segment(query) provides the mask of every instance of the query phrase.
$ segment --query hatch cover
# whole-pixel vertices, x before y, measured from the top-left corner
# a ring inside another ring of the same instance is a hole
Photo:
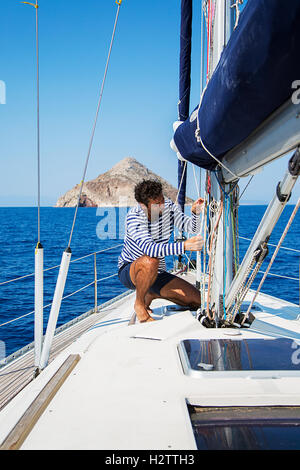
[[[184,372],[188,375],[200,376],[209,374],[211,376],[217,373],[229,373],[249,375],[249,371],[259,373],[268,371],[270,373],[281,371],[284,375],[300,375],[300,344],[293,340],[284,338],[276,338],[274,339],[213,339],[209,340],[187,339],[182,341],[179,345],[179,352]]]

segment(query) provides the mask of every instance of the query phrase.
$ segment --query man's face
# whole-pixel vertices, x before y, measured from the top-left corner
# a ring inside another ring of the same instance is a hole
[[[147,209],[148,211],[148,216],[149,220],[153,221],[157,219],[164,209],[165,202],[163,194],[160,195],[160,196],[154,199],[149,200]]]

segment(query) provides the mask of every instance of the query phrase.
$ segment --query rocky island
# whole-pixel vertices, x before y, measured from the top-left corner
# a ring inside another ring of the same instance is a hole
[[[137,203],[134,198],[134,186],[143,179],[154,179],[160,181],[163,187],[164,195],[175,202],[177,194],[177,189],[162,178],[157,175],[133,158],[127,157],[122,160],[115,165],[108,171],[100,175],[96,178],[90,181],[84,183],[80,203],[80,207],[100,207],[133,206]],[[68,191],[62,196],[58,200],[55,207],[76,207],[79,191],[79,185],[77,185]],[[186,204],[191,204],[192,200],[186,197]]]

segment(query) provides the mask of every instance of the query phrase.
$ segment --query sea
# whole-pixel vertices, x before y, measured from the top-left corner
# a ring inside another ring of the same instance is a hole
[[[97,304],[100,305],[125,291],[117,276],[104,279],[117,273],[117,264],[124,236],[124,225],[128,208],[79,208],[71,240],[72,257],[57,326],[64,324],[93,308],[95,303],[94,281],[95,277],[95,258],[97,273]],[[0,360],[33,341],[34,321],[34,254],[37,241],[37,209],[32,207],[0,207],[1,228],[0,233]],[[53,296],[62,254],[68,245],[75,208],[40,207],[40,240],[44,249],[44,306],[51,304]],[[272,268],[262,287],[261,291],[299,305],[300,214],[297,214],[284,241],[283,246],[290,249],[280,249]],[[267,206],[259,205],[242,205],[239,209],[239,254],[242,259],[265,211]],[[273,245],[277,244],[293,210],[294,205],[287,205],[278,221],[269,241]],[[268,255],[260,270],[265,271],[275,247],[270,246]],[[50,310],[50,306],[44,308],[44,332],[45,332]],[[173,267],[173,257],[166,258],[168,270]],[[263,274],[259,273],[252,286],[257,287]]]

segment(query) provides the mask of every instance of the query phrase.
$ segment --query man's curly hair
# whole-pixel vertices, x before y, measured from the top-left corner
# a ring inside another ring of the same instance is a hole
[[[162,185],[159,181],[151,179],[147,180],[144,179],[144,180],[139,183],[135,186],[134,192],[136,201],[143,204],[147,206],[150,199],[155,199],[162,195]]]

